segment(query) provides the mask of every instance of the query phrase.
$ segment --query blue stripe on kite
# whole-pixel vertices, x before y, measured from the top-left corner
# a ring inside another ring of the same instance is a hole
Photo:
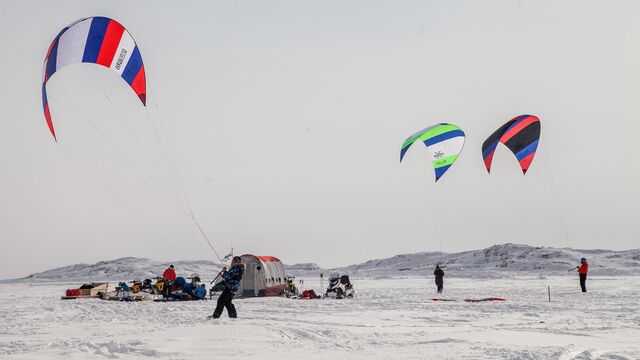
[[[517,117],[515,121],[507,128],[503,134],[507,132],[518,124],[523,121],[527,118],[531,116],[532,115],[522,115],[518,117]]]
[[[71,27],[66,27],[62,29],[58,34],[55,39],[57,40]]]
[[[45,73],[45,79],[44,83],[46,84],[46,83],[56,70],[57,56],[58,45],[59,43],[57,39],[49,55],[47,62]]]
[[[105,36],[106,30],[111,20],[107,18],[101,17],[96,17],[91,20],[91,24],[89,32],[87,37],[87,41],[84,50],[82,62],[89,63],[96,63],[103,41]]]
[[[441,134],[429,139],[424,140],[425,145],[429,146],[449,139],[460,136],[464,137],[464,133],[460,130],[454,130]]]
[[[499,142],[499,140],[497,140],[497,141],[487,148],[483,153],[483,159],[486,159],[490,154],[494,152]]]
[[[43,83],[42,88],[42,95],[43,107],[43,111],[46,111],[47,101],[46,87],[46,83]]]
[[[516,156],[519,161],[521,160],[532,153],[536,151],[538,143],[538,140],[536,140],[521,150],[516,154]]]
[[[122,74],[122,77],[130,86],[133,81],[139,72],[142,66],[142,59],[139,51],[137,45],[134,49]]]
[[[447,165],[439,168],[435,168],[436,182],[437,182],[442,175],[449,169],[451,165]]]
[[[408,149],[409,149],[410,145],[406,147],[402,149],[401,148],[400,158],[400,162],[401,162],[404,156]]]

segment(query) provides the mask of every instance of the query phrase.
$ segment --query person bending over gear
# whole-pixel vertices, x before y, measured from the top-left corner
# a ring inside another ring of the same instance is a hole
[[[578,274],[579,274],[580,284],[582,292],[587,292],[586,287],[586,282],[588,270],[588,264],[586,258],[581,258],[581,265],[576,267],[575,270],[577,270]]]
[[[211,318],[220,318],[224,308],[226,308],[230,318],[237,318],[237,313],[235,307],[232,303],[232,300],[239,288],[245,269],[245,267],[240,256],[234,256],[231,265],[230,269],[223,268],[222,275],[225,288],[217,300],[217,305]]]
[[[435,279],[435,283],[437,287],[437,294],[441,294],[443,290],[443,283],[444,271],[439,267],[441,266],[437,265],[436,266],[434,273]]]
[[[166,299],[167,298],[171,297],[173,283],[176,279],[176,273],[174,269],[174,265],[170,265],[163,273],[162,277],[163,279],[163,295]]]

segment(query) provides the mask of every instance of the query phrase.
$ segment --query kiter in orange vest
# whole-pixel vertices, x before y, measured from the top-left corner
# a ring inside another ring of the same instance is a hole
[[[164,281],[163,288],[163,294],[165,298],[167,298],[171,297],[173,283],[176,279],[176,274],[174,269],[174,265],[169,265],[171,266],[164,271],[162,276]]]
[[[581,258],[581,265],[575,268],[578,272],[580,281],[580,285],[582,290],[582,292],[587,292],[586,287],[586,282],[588,270],[589,267],[586,258]]]

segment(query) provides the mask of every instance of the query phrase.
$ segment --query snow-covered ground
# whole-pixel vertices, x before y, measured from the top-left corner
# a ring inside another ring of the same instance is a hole
[[[152,358],[181,359],[335,359],[430,359],[640,359],[640,276],[594,276],[588,281],[589,293],[580,294],[576,276],[543,277],[534,275],[498,278],[446,278],[444,297],[454,299],[477,298],[496,296],[507,298],[505,302],[468,303],[464,302],[432,302],[435,288],[431,277],[364,279],[352,277],[358,296],[352,300],[292,300],[284,298],[259,298],[235,300],[240,318],[206,320],[214,305],[214,301],[159,303],[148,302],[130,303],[111,302],[94,299],[63,301],[59,298],[65,288],[79,284],[48,283],[40,284],[17,283],[0,285],[0,359],[81,359],[112,358],[129,359]],[[319,279],[306,279],[306,287],[320,288]],[[551,285],[552,303],[547,302],[547,285]]]

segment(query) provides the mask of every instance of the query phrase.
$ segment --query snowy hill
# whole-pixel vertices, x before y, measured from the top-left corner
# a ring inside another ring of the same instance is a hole
[[[443,264],[448,276],[469,277],[495,277],[511,274],[568,275],[568,270],[578,265],[580,257],[587,257],[590,265],[590,273],[594,275],[640,275],[640,249],[623,251],[601,250],[580,250],[565,248],[537,247],[514,244],[503,244],[484,249],[453,253],[425,252],[397,255],[389,258],[372,260],[362,263],[334,269],[324,269],[313,263],[285,265],[286,271],[298,277],[314,277],[334,271],[360,277],[375,277],[421,275],[431,275],[435,264]],[[4,281],[2,282],[23,282],[125,280],[152,278],[161,274],[169,263],[142,258],[126,257],[114,260],[104,261],[93,264],[78,264],[61,267],[30,275],[24,278]],[[212,278],[221,268],[212,261],[200,260],[174,262],[178,275],[187,277],[196,272],[205,280]]]
[[[426,252],[398,255],[385,259],[372,260],[359,264],[343,267],[335,270],[342,273],[384,276],[395,276],[399,273],[415,275],[431,275],[436,264],[443,264],[447,272],[461,276],[471,277],[478,276],[503,276],[505,272],[532,273],[543,275],[560,275],[567,274],[568,270],[578,265],[581,257],[586,257],[590,265],[590,273],[602,275],[640,275],[640,249],[623,251],[601,250],[581,250],[565,248],[537,247],[517,244],[506,244],[489,247],[485,249],[468,251],[457,253]]]
[[[171,263],[156,261],[144,258],[125,257],[118,259],[98,262],[94,264],[77,264],[65,266],[30,275],[23,278],[12,280],[6,280],[2,282],[41,282],[64,281],[78,281],[127,280],[153,278],[161,275],[170,264],[174,264],[178,276],[190,277],[192,273],[197,273],[204,279],[213,277],[220,270],[220,266],[213,262],[204,260],[190,261],[176,261]]]
[[[285,263],[285,270],[288,274],[292,274],[297,277],[314,277],[319,276],[320,273],[328,273],[330,270],[325,269],[314,263],[300,263],[302,264],[286,265]]]

